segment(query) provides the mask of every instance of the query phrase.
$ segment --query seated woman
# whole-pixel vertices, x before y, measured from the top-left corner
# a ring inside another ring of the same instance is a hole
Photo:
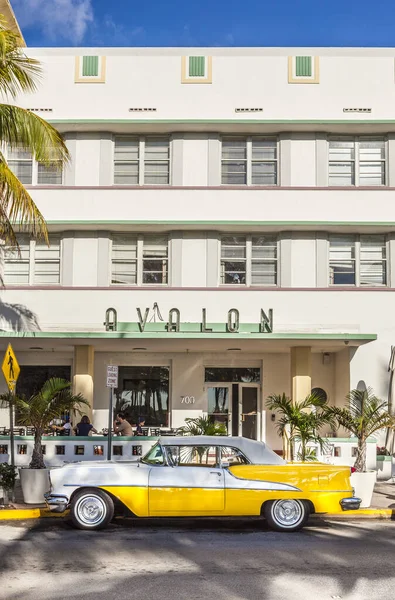
[[[96,433],[97,433],[97,431],[90,422],[88,415],[84,415],[81,419],[80,423],[77,424],[75,428],[76,434],[78,436],[87,436],[91,433],[89,432]]]

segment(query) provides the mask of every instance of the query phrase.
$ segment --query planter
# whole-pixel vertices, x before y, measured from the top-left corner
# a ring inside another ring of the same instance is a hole
[[[371,505],[372,497],[377,475],[376,471],[369,471],[361,473],[358,472],[352,473],[350,480],[351,484],[355,491],[354,495],[362,500],[360,508],[366,508]]]
[[[378,455],[376,459],[377,480],[382,481],[388,481],[392,476],[392,456]]]
[[[42,504],[45,502],[44,493],[48,492],[50,487],[49,476],[49,469],[36,469],[22,468],[19,470],[24,502],[28,504]]]

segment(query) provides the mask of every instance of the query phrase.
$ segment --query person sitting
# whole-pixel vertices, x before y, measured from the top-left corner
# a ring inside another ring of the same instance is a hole
[[[142,427],[144,427],[145,423],[145,417],[139,417],[136,429],[134,435],[138,436],[142,436],[144,435]]]
[[[72,433],[72,426],[70,422],[70,417],[66,415],[64,424],[61,426],[53,425],[51,426],[54,430],[62,432],[58,435],[65,435],[70,436]]]
[[[122,436],[133,436],[133,431],[132,426],[125,418],[125,414],[121,412],[117,414],[117,418],[114,422],[113,427],[115,433]]]
[[[77,424],[75,428],[77,437],[78,436],[89,436],[91,432],[92,433],[97,433],[97,431],[90,422],[89,416],[85,415],[81,418],[81,422]]]

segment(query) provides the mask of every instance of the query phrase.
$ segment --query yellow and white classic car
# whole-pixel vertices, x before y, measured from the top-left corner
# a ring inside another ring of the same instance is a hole
[[[104,528],[113,518],[115,506],[121,503],[136,517],[264,516],[272,530],[295,531],[303,527],[311,513],[333,513],[359,508],[360,499],[354,497],[350,481],[350,467],[328,465],[320,463],[287,463],[270,449],[265,443],[238,437],[206,436],[186,437],[169,437],[160,439],[139,462],[111,461],[72,463],[50,471],[51,488],[45,496],[48,507],[55,512],[64,512],[69,507],[73,524],[78,528],[92,530]]]

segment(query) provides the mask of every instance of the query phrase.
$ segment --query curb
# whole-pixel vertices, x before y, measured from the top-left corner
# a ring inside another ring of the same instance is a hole
[[[385,509],[374,508],[370,509],[351,510],[340,513],[324,513],[311,515],[312,519],[350,520],[361,519],[372,519],[395,520],[395,509]],[[33,508],[29,509],[8,509],[0,510],[0,521],[37,519],[42,518],[63,518],[69,514],[68,510],[63,513],[55,513],[43,508]]]
[[[17,520],[22,520],[44,518],[62,518],[67,515],[69,511],[67,511],[64,513],[55,513],[50,511],[46,509],[34,508],[29,509],[5,509],[0,511],[0,521]]]

